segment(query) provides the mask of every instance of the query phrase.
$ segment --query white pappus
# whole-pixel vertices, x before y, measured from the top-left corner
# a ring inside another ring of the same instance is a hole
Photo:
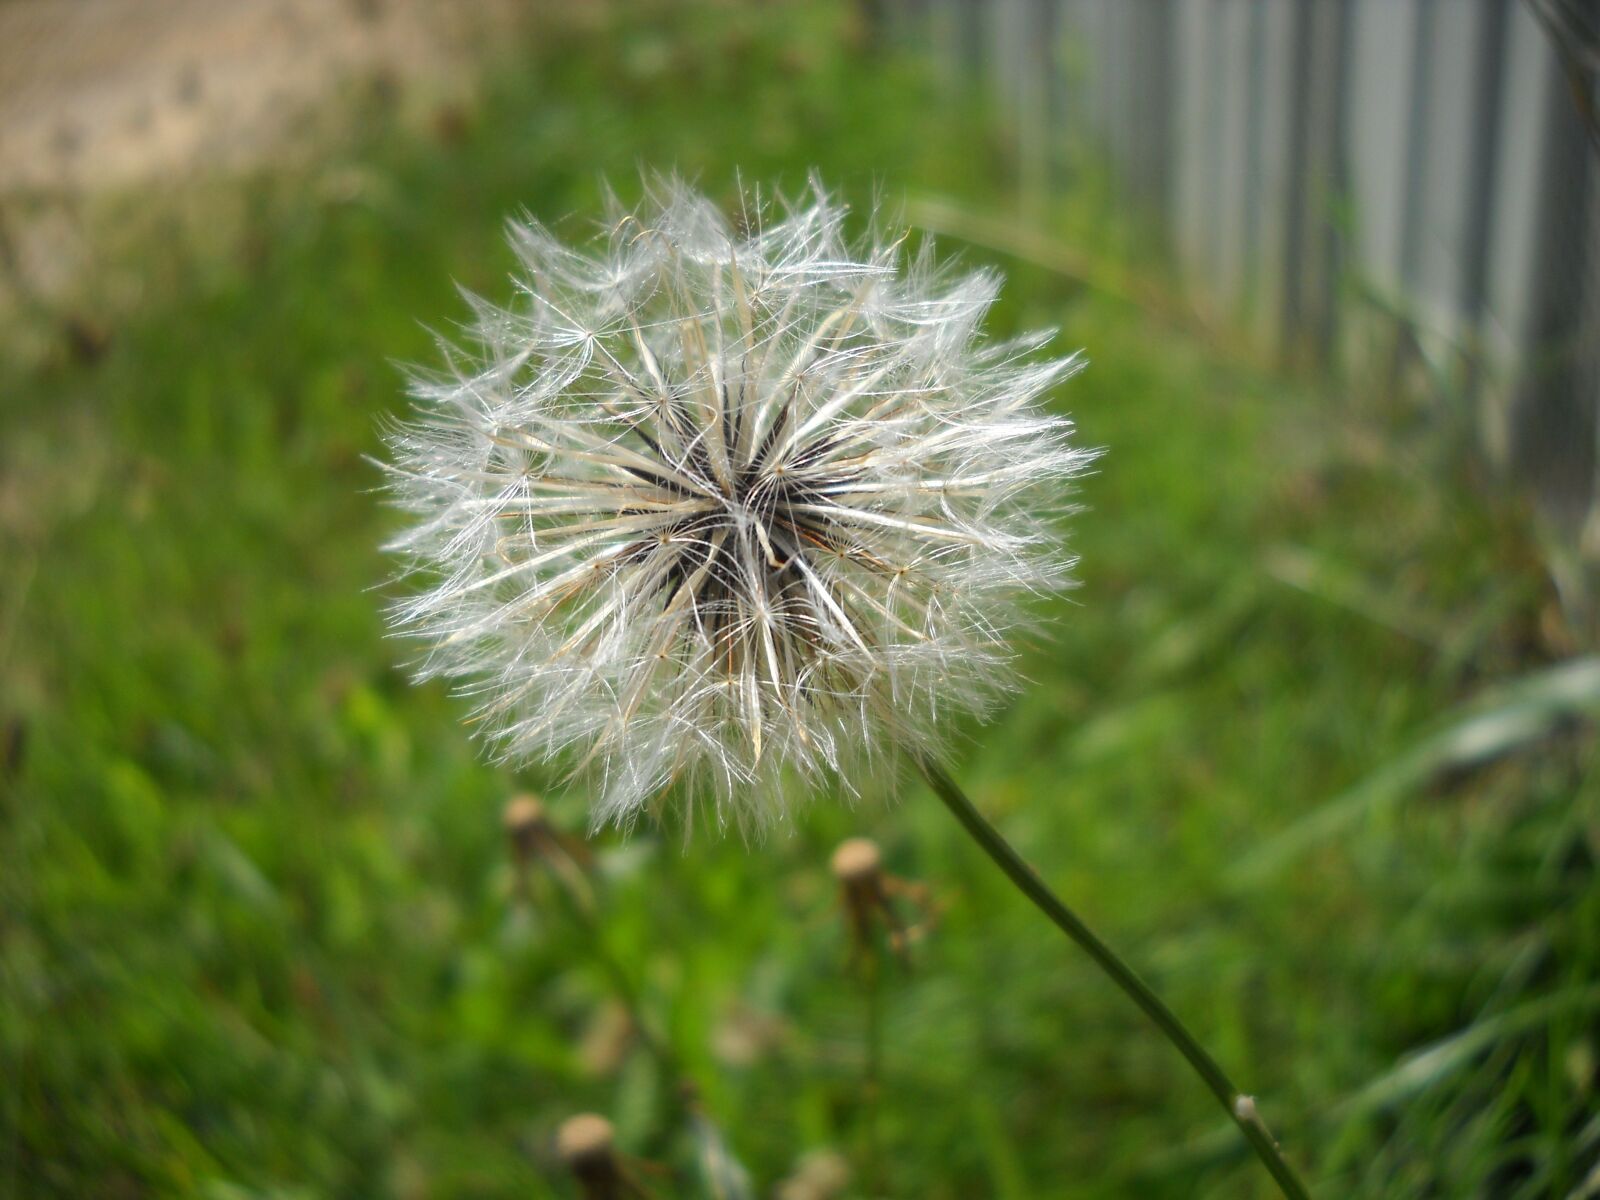
[[[718,823],[760,828],[783,816],[791,800],[834,778],[850,790],[904,754],[939,756],[949,718],[984,711],[1014,683],[1009,640],[1026,615],[1025,595],[1065,585],[1071,563],[1058,530],[1068,482],[1094,455],[1069,443],[1070,421],[1043,408],[1040,397],[1079,366],[1077,357],[1040,360],[1048,335],[988,342],[979,327],[1000,286],[993,272],[954,274],[873,235],[857,245],[844,236],[845,210],[815,185],[796,203],[766,206],[748,197],[738,225],[685,185],[667,180],[637,213],[616,212],[591,251],[571,248],[533,221],[512,224],[520,298],[507,310],[473,297],[467,349],[445,348],[450,369],[413,379],[416,417],[389,433],[393,492],[414,519],[393,545],[421,586],[393,608],[395,627],[427,641],[421,675],[454,677],[476,701],[476,721],[510,761],[563,759],[593,782],[595,823],[629,823],[675,783],[690,800],[710,800]]]

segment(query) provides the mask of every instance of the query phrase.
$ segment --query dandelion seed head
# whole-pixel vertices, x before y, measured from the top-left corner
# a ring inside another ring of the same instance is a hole
[[[629,823],[667,791],[710,804],[718,823],[758,828],[782,817],[794,799],[832,779],[853,790],[907,753],[938,756],[952,718],[985,713],[1014,683],[1010,640],[1026,618],[1026,596],[1063,587],[1071,564],[1058,533],[1067,482],[1092,459],[1040,398],[1077,368],[1077,358],[1040,358],[1046,335],[991,342],[979,328],[1000,283],[992,272],[956,274],[877,235],[847,240],[844,209],[816,186],[797,203],[767,205],[748,197],[737,228],[707,199],[669,179],[638,212],[615,211],[594,249],[573,249],[532,220],[512,225],[519,299],[507,309],[473,297],[467,349],[445,346],[447,370],[414,378],[415,418],[389,435],[394,494],[414,519],[393,545],[421,585],[393,609],[394,624],[427,644],[421,675],[451,677],[475,700],[477,725],[508,760],[561,760],[592,780],[595,823]]]

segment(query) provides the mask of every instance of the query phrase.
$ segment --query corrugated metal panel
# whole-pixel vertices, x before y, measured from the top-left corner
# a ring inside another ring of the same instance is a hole
[[[1110,163],[1118,185],[1168,233],[1176,267],[1197,301],[1235,316],[1269,345],[1308,350],[1336,362],[1399,362],[1415,347],[1444,369],[1452,400],[1470,406],[1492,460],[1518,467],[1566,513],[1593,508],[1600,356],[1600,185],[1571,86],[1544,30],[1520,0],[956,0],[980,10],[985,42],[979,54],[1019,155],[1029,194],[1050,185],[1065,147],[1090,144]]]

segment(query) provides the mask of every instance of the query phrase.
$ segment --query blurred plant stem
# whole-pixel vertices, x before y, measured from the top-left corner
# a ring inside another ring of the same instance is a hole
[[[1283,1156],[1260,1115],[1253,1098],[1240,1092],[1212,1057],[1148,985],[1062,901],[981,813],[952,778],[937,764],[920,758],[917,765],[930,786],[967,832],[1011,880],[1054,924],[1075,941],[1155,1024],[1191,1065],[1238,1127],[1288,1200],[1310,1200],[1308,1191]]]
[[[645,1014],[641,996],[624,964],[609,948],[603,920],[596,913],[596,895],[583,869],[593,859],[586,845],[555,826],[539,798],[524,794],[509,801],[503,819],[512,847],[517,893],[524,901],[533,899],[534,867],[539,866],[567,919],[581,932],[589,956],[605,975],[630,1024],[644,1046],[670,1078],[674,1106],[682,1107],[689,1080],[668,1039],[658,1036]]]
[[[647,1016],[641,994],[625,965],[608,944],[604,921],[598,916],[596,894],[581,867],[593,859],[584,845],[552,826],[542,804],[525,796],[508,805],[507,826],[512,835],[520,894],[530,897],[530,867],[539,860],[566,917],[583,936],[590,958],[602,971],[640,1042],[667,1078],[667,1129],[687,1123],[695,1143],[697,1160],[709,1194],[716,1200],[751,1200],[747,1170],[728,1149],[723,1132],[703,1106],[697,1084],[668,1037],[658,1032]],[[597,1196],[636,1196],[651,1200],[653,1194],[629,1172],[606,1171],[595,1176],[606,1187],[627,1187],[625,1191],[592,1193]]]
[[[668,1076],[675,1105],[683,1099],[683,1089],[690,1084],[683,1066],[667,1039],[657,1034],[647,1018],[639,992],[627,970],[608,946],[603,925],[584,896],[561,873],[553,872],[554,888],[574,925],[583,932],[593,960],[607,977],[641,1042]]]
[[[862,983],[865,1005],[865,1059],[863,1081],[863,1096],[866,1149],[866,1175],[871,1196],[885,1195],[884,1164],[881,1129],[882,1066],[882,962],[880,952],[874,947],[865,957],[861,970]]]

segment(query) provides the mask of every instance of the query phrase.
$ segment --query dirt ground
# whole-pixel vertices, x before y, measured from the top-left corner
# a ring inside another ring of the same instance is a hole
[[[48,313],[69,302],[95,267],[97,247],[106,240],[91,216],[98,196],[132,194],[154,207],[177,199],[197,180],[281,158],[306,139],[295,137],[357,81],[381,77],[407,85],[392,91],[441,103],[469,90],[495,34],[530,15],[538,0],[0,0],[0,332],[18,332],[18,315]]]
[[[0,0],[0,193],[94,189],[159,179],[200,166],[231,166],[258,161],[308,107],[316,105],[353,74],[384,72],[411,77],[444,77],[519,7],[510,0],[126,0]]]

